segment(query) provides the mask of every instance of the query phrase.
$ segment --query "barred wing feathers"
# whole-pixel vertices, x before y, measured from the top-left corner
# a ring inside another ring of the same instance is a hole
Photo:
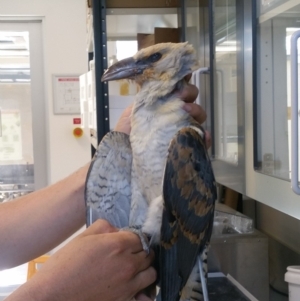
[[[166,166],[163,185],[163,192],[164,206],[161,231],[160,264],[160,272],[161,282],[166,284],[161,290],[161,300],[166,301],[171,301],[178,300],[182,289],[186,283],[196,262],[197,256],[201,254],[206,244],[210,240],[213,222],[215,200],[217,196],[215,179],[203,139],[195,129],[191,128],[185,128],[180,130],[170,144]]]
[[[85,199],[87,211],[87,224],[88,226],[97,219],[104,219],[117,228],[122,228],[129,225],[129,220],[131,196],[131,175],[132,155],[129,136],[123,133],[117,132],[109,132],[103,139],[99,145],[89,169],[86,181],[85,192]]]

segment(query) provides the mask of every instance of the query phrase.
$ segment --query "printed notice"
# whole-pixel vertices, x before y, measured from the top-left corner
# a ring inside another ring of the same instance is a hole
[[[53,88],[54,96],[53,94],[54,106],[54,114],[80,114],[80,95],[79,76],[65,76],[53,75]]]

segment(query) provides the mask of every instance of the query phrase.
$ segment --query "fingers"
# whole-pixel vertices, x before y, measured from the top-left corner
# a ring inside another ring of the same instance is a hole
[[[209,132],[207,131],[205,131],[205,144],[207,149],[209,149],[211,147],[212,143],[211,136]]]
[[[184,77],[184,78],[187,83],[189,82],[192,76],[192,73],[189,74]]]
[[[136,254],[134,254],[138,268],[138,272],[140,272],[149,268],[149,266],[153,263],[155,255],[153,250],[150,250],[149,254],[148,254],[144,251],[142,251]]]
[[[183,109],[187,111],[195,120],[201,124],[201,123],[205,122],[205,121],[207,117],[206,113],[201,106],[198,105],[192,102],[196,101],[195,100],[199,92],[197,87],[193,85],[189,84],[187,84],[179,94],[180,99],[182,99],[185,103],[183,107]]]
[[[81,234],[79,235],[86,235],[99,234],[117,232],[118,230],[118,229],[109,224],[106,220],[100,219],[98,219],[88,228]]]
[[[116,252],[121,254],[122,253],[126,252],[132,254],[136,254],[143,253],[139,256],[142,258],[140,261],[144,260],[144,258],[149,257],[151,262],[154,256],[152,250],[147,257],[147,253],[143,250],[143,247],[140,239],[138,235],[132,232],[124,230],[120,230],[112,227],[112,231],[111,229],[109,233],[105,234],[104,232],[103,235],[99,235],[93,239],[103,241],[107,240],[107,245],[109,245],[111,249],[111,250],[115,250]],[[97,230],[96,233],[93,234],[97,234]]]
[[[147,294],[142,293],[138,293],[135,297],[135,299],[134,297],[135,301],[153,301],[154,299],[155,298],[151,298],[146,295]]]
[[[131,115],[133,104],[131,104],[124,110],[116,125],[114,129],[114,131],[123,132],[127,134],[129,134],[131,130]]]
[[[156,296],[156,284],[155,282],[141,291],[135,296],[136,301],[143,301],[154,300]]]
[[[123,112],[121,116],[126,118],[130,118],[132,112],[133,104],[132,102]]]
[[[198,95],[198,89],[195,85],[187,84],[179,93],[179,98],[183,100],[185,102],[190,103],[194,102],[196,98]]]
[[[205,121],[207,117],[206,113],[202,107],[194,103],[186,103],[183,105],[183,109],[189,113],[195,120],[201,124]]]
[[[152,249],[149,254],[146,258],[142,258],[142,254],[146,255],[144,251],[139,254],[140,258],[141,262],[139,266],[139,270],[140,270],[136,275],[133,280],[135,283],[137,287],[136,288],[140,293],[136,295],[136,300],[140,301],[144,301],[153,300],[155,296],[156,285],[153,285],[157,277],[157,275],[156,271],[151,265],[154,259],[154,253]],[[146,296],[151,296],[149,297]]]
[[[205,121],[207,117],[206,113],[201,106],[197,105],[198,104],[193,103],[196,99],[198,95],[199,92],[197,87],[196,86],[191,84],[186,84],[183,88],[181,92],[179,92],[179,98],[185,102],[183,109],[187,111],[195,120],[201,124],[201,123],[205,122]],[[193,74],[189,74],[184,78],[187,82],[189,81],[192,75]]]
[[[133,279],[134,283],[135,281],[136,291],[141,291],[152,284],[153,283],[154,283],[157,277],[157,274],[155,269],[151,266],[149,268],[137,274],[135,278]],[[140,297],[141,299],[141,296]]]

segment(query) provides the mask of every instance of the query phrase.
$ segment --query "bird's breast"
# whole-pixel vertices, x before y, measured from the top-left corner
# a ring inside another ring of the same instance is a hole
[[[153,111],[153,110],[142,109],[132,116],[132,128],[130,138],[133,156],[133,164],[132,168],[133,176],[138,183],[137,184],[142,190],[148,202],[157,197],[161,194],[161,187],[163,174],[165,166],[167,152],[170,142],[179,129],[189,125],[189,115],[180,108],[174,108],[168,112],[157,110]],[[183,106],[181,100],[177,105]]]

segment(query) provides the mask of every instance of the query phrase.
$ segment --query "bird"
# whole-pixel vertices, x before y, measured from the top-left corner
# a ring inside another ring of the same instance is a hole
[[[125,134],[116,132],[109,132],[100,143],[92,162],[86,179],[85,198],[87,213],[87,226],[99,218],[103,218],[122,230],[128,230],[138,234],[146,252],[151,247],[155,248],[158,265],[158,286],[160,287],[157,300],[168,301],[208,300],[206,281],[207,266],[206,262],[213,225],[215,202],[217,198],[216,183],[211,162],[205,144],[205,130],[182,108],[183,104],[177,94],[187,83],[185,78],[199,67],[194,47],[186,41],[182,43],[164,43],[156,44],[140,50],[132,57],[116,62],[105,71],[102,77],[102,81],[125,79],[135,81],[139,87],[133,106],[131,116],[131,131],[129,137]]]

